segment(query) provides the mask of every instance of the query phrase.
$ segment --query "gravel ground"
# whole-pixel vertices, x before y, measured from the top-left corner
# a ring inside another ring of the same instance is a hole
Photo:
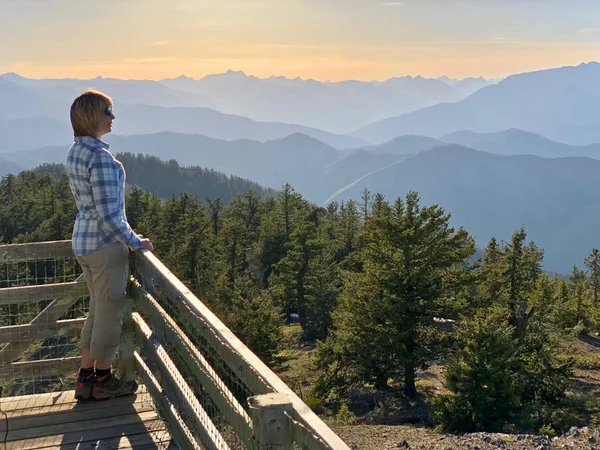
[[[528,435],[515,435],[496,433],[472,433],[458,436],[452,435],[439,434],[430,429],[407,426],[375,426],[371,425],[341,426],[331,425],[334,431],[354,450],[389,450],[394,449],[417,450],[452,450],[456,449],[487,450],[503,449],[508,450],[549,450],[600,449],[600,430],[593,428],[574,428],[561,436],[550,438],[546,436]]]

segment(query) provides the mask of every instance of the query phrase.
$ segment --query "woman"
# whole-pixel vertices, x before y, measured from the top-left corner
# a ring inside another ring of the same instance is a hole
[[[124,204],[125,174],[123,166],[110,152],[109,145],[100,139],[112,130],[112,123],[115,118],[112,112],[113,103],[110,97],[98,91],[86,90],[76,98],[71,107],[70,116],[74,134],[74,142],[68,151],[66,167],[78,211],[73,231],[72,244],[74,253],[82,269],[90,294],[90,310],[81,333],[82,357],[75,395],[77,399],[86,400],[92,397],[99,400],[134,393],[138,387],[135,381],[127,383],[119,379],[110,369],[120,341],[128,275],[128,247],[137,250],[152,250],[152,243],[133,232],[127,221]]]

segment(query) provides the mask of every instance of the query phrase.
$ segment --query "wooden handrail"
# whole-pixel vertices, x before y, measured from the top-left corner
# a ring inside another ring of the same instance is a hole
[[[147,313],[153,329],[160,332],[173,345],[173,349],[181,359],[187,370],[195,376],[225,419],[244,443],[249,444],[252,439],[252,427],[250,418],[244,409],[197,348],[192,343],[184,332],[152,296],[143,289],[137,280],[131,277],[130,284],[130,289],[135,299],[141,302],[142,308]]]
[[[262,381],[263,385],[261,391],[253,394],[262,394],[270,391],[287,395],[293,406],[292,419],[307,428],[314,435],[313,448],[343,450],[349,450],[348,446],[263,362],[240,341],[212,312],[154,255],[148,251],[136,253],[136,264],[142,275],[143,283],[157,283],[175,303],[182,302],[203,324],[225,346],[221,350],[235,353],[243,364],[243,367],[232,367],[235,373],[250,387]],[[154,287],[143,285],[150,292]],[[225,353],[219,353],[225,359]],[[259,374],[253,378],[252,374]]]
[[[0,245],[0,263],[12,263],[34,261],[40,261],[60,258],[73,257],[72,244],[72,240],[61,240],[59,241],[35,242],[19,244],[6,244]]]
[[[147,354],[159,368],[163,381],[163,389],[167,389],[177,400],[179,408],[184,411],[190,420],[193,431],[202,437],[202,445],[210,450],[229,450],[228,446],[202,406],[194,395],[189,385],[184,381],[182,376],[162,345],[156,341],[151,330],[138,313],[133,313],[132,317],[136,334],[141,340],[143,347]]]
[[[134,352],[134,358],[137,371],[151,395],[158,405],[161,411],[166,417],[169,424],[172,437],[177,445],[183,450],[201,450],[202,448],[196,441],[191,432],[186,426],[177,409],[165,394],[160,384],[147,365],[139,353]]]
[[[72,282],[26,286],[11,287],[5,288],[0,288],[0,305],[4,305],[19,304],[29,302],[41,302],[58,298],[83,296],[88,295],[88,289],[85,282],[82,278],[81,280]]]

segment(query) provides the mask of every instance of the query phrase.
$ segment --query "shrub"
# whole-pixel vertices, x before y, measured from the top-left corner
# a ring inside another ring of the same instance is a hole
[[[470,320],[467,320],[458,332],[458,339],[461,349],[454,359],[450,361],[446,374],[446,384],[452,394],[437,397],[432,404],[433,420],[445,431],[499,430],[502,424],[515,413],[519,405],[519,390],[513,366],[516,364],[514,348],[513,330],[502,317],[493,314],[485,315],[481,314]]]
[[[546,435],[551,438],[556,437],[557,435],[557,433],[552,426],[546,425],[544,426],[543,426],[539,429],[539,433],[542,434]]]
[[[338,422],[342,424],[351,424],[356,418],[356,417],[350,410],[347,404],[343,403],[340,408],[336,416],[337,423]]]

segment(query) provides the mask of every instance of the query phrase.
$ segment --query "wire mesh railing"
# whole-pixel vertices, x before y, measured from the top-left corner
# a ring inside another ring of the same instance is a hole
[[[206,443],[207,435],[200,442],[203,446],[226,445],[232,448],[257,448],[348,449],[347,445],[273,372],[253,353],[176,277],[151,252],[133,254],[132,294],[135,300],[134,322],[149,323],[155,346],[162,348],[180,375],[202,407],[201,415],[207,415],[224,441]],[[192,426],[199,417],[182,412],[184,421]],[[172,402],[179,406],[189,400],[173,397]]]
[[[0,246],[0,380],[3,396],[14,396],[62,390],[73,382],[79,361],[79,334],[89,308],[89,297],[81,269],[73,255],[69,241],[58,241]]]
[[[314,449],[348,449],[345,443],[328,428],[307,406],[150,252],[131,252],[132,274],[128,288],[129,299],[118,356],[119,371],[123,377],[141,379],[144,385],[143,394],[157,406],[175,442],[180,448],[233,449],[291,448]],[[26,395],[73,389],[80,358],[79,335],[89,308],[87,288],[79,266],[72,253],[70,241],[0,245],[0,384],[3,396],[20,396],[34,398]]]

